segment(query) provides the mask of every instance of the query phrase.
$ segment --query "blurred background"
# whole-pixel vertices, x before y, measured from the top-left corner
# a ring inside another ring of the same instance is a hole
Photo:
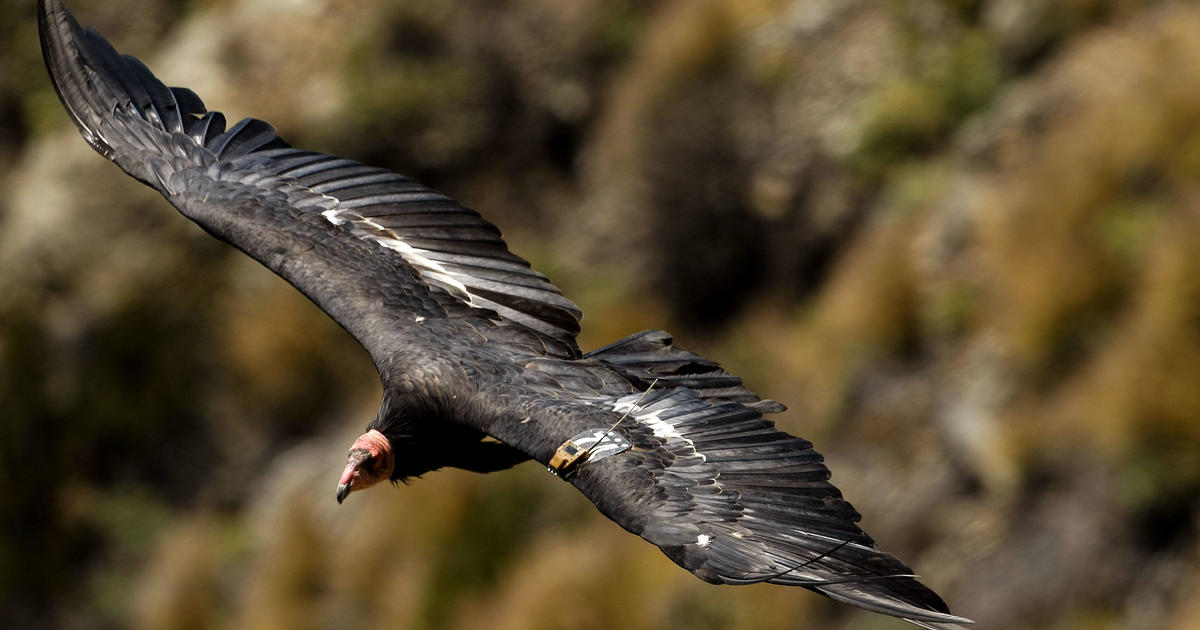
[[[587,350],[646,327],[672,330],[678,345],[717,359],[761,394],[791,406],[778,425],[815,442],[869,532],[980,628],[1200,628],[1200,5],[1146,0],[503,0],[74,0],[70,9],[170,84],[190,86],[215,110],[270,120],[292,144],[396,169],[455,196],[500,226],[511,244],[586,311],[581,344]],[[897,630],[911,626],[781,586],[709,587],[603,517],[579,494],[532,463],[488,477],[447,470],[335,504],[333,491],[349,444],[374,414],[381,390],[365,351],[287,284],[201,230],[84,145],[57,101],[40,60],[33,0],[0,0],[0,627],[53,629],[356,628],[628,629],[695,628]]]

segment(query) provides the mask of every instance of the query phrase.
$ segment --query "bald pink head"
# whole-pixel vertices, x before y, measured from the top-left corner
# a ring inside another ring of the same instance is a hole
[[[350,449],[346,467],[339,481],[337,492],[337,498],[339,505],[353,491],[368,488],[384,480],[389,479],[394,468],[394,459],[390,441],[378,430],[372,429],[358,437]]]

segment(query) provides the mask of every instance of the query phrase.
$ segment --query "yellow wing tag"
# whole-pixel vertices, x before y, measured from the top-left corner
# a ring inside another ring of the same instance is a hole
[[[580,433],[567,440],[559,447],[549,463],[548,470],[555,475],[564,476],[578,466],[590,461],[596,461],[626,451],[631,447],[631,443],[619,433],[603,429],[591,429]]]

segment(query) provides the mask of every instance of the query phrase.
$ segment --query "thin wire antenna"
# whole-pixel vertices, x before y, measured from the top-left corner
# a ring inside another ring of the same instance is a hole
[[[547,469],[553,474],[565,478],[573,472],[576,465],[590,458],[592,452],[603,443],[630,414],[635,409],[639,409],[642,402],[660,379],[656,378],[638,398],[618,419],[611,427],[597,438],[586,436],[591,430],[586,431],[564,442],[553,455],[547,465]],[[632,445],[630,441],[617,438],[614,442],[618,453],[628,449]],[[589,446],[583,447],[575,441],[594,440]]]
[[[655,378],[643,393],[639,397],[623,414],[597,441],[585,450],[585,454],[590,454],[592,450],[601,444],[617,427],[622,422],[627,418],[634,409],[639,408],[641,402],[650,392],[660,379]]]
[[[852,542],[850,539],[846,539],[823,553],[800,564],[775,574],[735,581],[738,584],[751,584],[765,582],[771,580],[777,579],[795,571],[802,569],[831,555],[841,550]],[[818,584],[826,584],[839,583],[835,581],[831,581],[819,580],[821,581],[813,581]],[[862,577],[856,576],[851,581],[859,581]],[[895,577],[893,576],[877,576],[880,577]]]
[[[916,579],[920,577],[913,574],[896,573],[892,574],[854,576],[835,579],[791,580],[780,584],[791,586],[817,587],[834,585],[863,583],[878,580],[883,580],[901,578],[911,578]],[[722,577],[724,583],[737,586],[763,583],[776,578],[773,575],[761,578],[741,579]]]

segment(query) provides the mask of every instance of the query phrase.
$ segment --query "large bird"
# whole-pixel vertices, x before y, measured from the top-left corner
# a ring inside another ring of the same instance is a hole
[[[227,128],[223,114],[208,111],[194,92],[164,85],[136,58],[121,55],[98,33],[81,27],[59,0],[40,0],[39,23],[44,60],[63,105],[89,145],[131,175],[163,194],[179,211],[214,236],[240,249],[294,285],[342,326],[368,351],[382,378],[384,394],[379,412],[353,446],[337,489],[337,500],[385,480],[403,480],[447,466],[487,473],[535,459],[578,488],[608,517],[662,549],[669,558],[707,582],[733,584],[765,582],[802,586],[838,600],[935,629],[971,622],[949,614],[946,604],[857,526],[860,516],[829,481],[830,474],[810,442],[778,430],[762,414],[781,411],[783,405],[759,398],[714,362],[675,347],[666,332],[646,331],[585,354],[575,344],[581,313],[550,281],[508,250],[497,229],[470,209],[401,175],[333,156],[292,148],[265,122],[249,118]]]

